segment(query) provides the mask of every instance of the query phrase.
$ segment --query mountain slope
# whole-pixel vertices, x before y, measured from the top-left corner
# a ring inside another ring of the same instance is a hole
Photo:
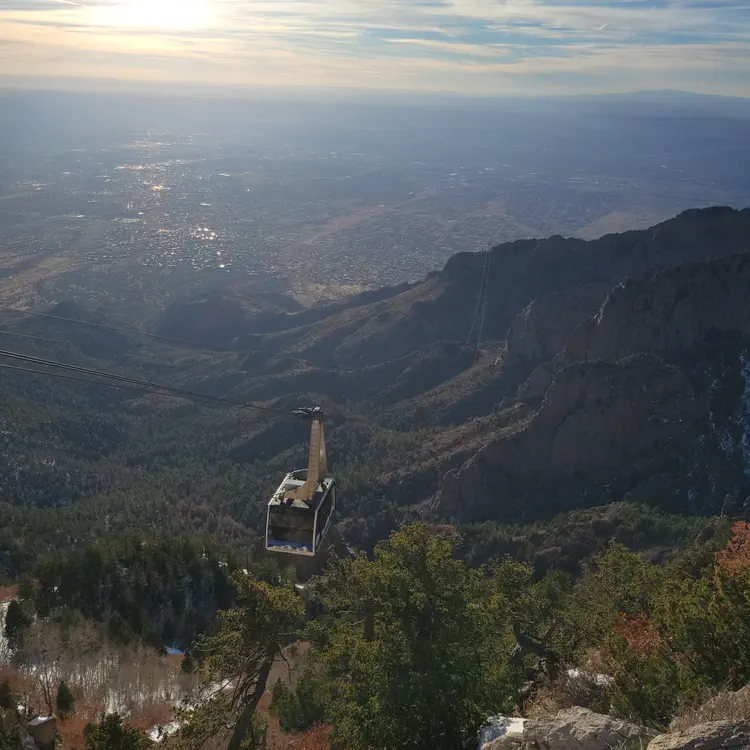
[[[244,347],[261,351],[265,357],[294,356],[314,365],[330,369],[368,366],[403,357],[420,348],[446,340],[464,342],[469,332],[480,285],[484,260],[482,254],[460,253],[449,260],[442,271],[411,287],[361,295],[348,302],[317,306],[309,311],[279,315],[265,313],[257,318],[248,313],[244,325],[248,335],[241,341]],[[566,290],[575,290],[592,285],[611,287],[630,276],[680,263],[745,252],[750,241],[750,208],[741,211],[719,207],[685,212],[650,229],[606,236],[589,242],[557,236],[542,240],[531,239],[503,244],[492,249],[484,337],[490,341],[503,341],[514,318],[536,298]],[[193,323],[169,310],[162,321],[170,335],[187,338],[196,334]],[[205,299],[202,320],[215,320],[217,329],[222,328],[221,315],[214,315]],[[243,327],[233,318],[231,329],[236,333]],[[202,340],[213,343],[202,328]],[[219,296],[215,304],[225,304]]]
[[[718,509],[726,492],[743,496],[750,491],[750,254],[679,266],[636,280],[628,280],[611,292],[600,311],[574,330],[559,354],[540,371],[536,371],[518,392],[527,407],[539,404],[529,422],[512,435],[503,435],[490,442],[458,470],[445,476],[436,504],[438,511],[465,520],[492,518],[534,518],[551,510],[617,500],[627,495],[672,509],[696,513]]]

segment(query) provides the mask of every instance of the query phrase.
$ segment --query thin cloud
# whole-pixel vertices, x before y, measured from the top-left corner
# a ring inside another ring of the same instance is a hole
[[[20,55],[18,44],[7,48],[5,63],[21,74],[46,75],[64,70],[87,76],[95,65],[127,77],[139,75],[166,80],[188,80],[197,75],[206,80],[254,83],[301,84],[370,85],[455,90],[500,91],[527,89],[533,78],[540,87],[553,86],[557,92],[607,90],[609,80],[612,86],[709,89],[750,96],[750,4],[743,0],[425,0],[243,0],[148,0],[37,0],[0,0],[0,40],[28,44],[27,54]],[[193,67],[197,60],[202,66],[198,74]]]

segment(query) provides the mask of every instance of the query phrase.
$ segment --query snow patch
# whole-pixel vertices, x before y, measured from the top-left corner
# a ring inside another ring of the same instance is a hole
[[[177,656],[184,656],[184,652],[181,650],[177,648],[173,647],[167,647],[166,650],[168,655]]]
[[[8,608],[10,604],[10,601],[0,603],[0,656],[5,654],[8,648],[7,641],[5,635],[5,622]]]
[[[568,680],[573,681],[592,682],[598,686],[607,687],[613,683],[613,678],[607,675],[591,673],[578,668],[568,669],[566,673]]]
[[[148,736],[153,742],[158,743],[164,739],[173,735],[181,728],[182,723],[178,721],[174,721],[163,725],[157,725],[148,730]]]
[[[734,443],[730,431],[726,428],[720,428],[716,430],[718,438],[718,444],[720,449],[727,458],[731,458],[734,451]]]
[[[498,715],[488,718],[480,733],[478,750],[485,750],[491,742],[498,738],[513,734],[523,735],[526,719]]]

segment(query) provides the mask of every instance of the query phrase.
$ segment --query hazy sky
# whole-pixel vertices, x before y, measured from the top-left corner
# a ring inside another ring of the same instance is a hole
[[[415,0],[80,0],[0,0],[0,74],[11,76],[114,77],[135,81],[187,81],[200,84],[317,86],[324,85],[498,93],[622,92],[631,90],[673,88],[708,93],[750,96],[750,0]]]

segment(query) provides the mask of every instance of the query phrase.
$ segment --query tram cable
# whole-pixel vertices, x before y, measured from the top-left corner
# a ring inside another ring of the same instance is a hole
[[[182,345],[217,351],[225,351],[224,349],[188,340],[154,333],[132,328],[118,327],[96,322],[54,315],[50,313],[22,310],[15,308],[0,305],[0,311],[9,312],[24,316],[35,317],[97,328],[125,334],[144,337]]]

